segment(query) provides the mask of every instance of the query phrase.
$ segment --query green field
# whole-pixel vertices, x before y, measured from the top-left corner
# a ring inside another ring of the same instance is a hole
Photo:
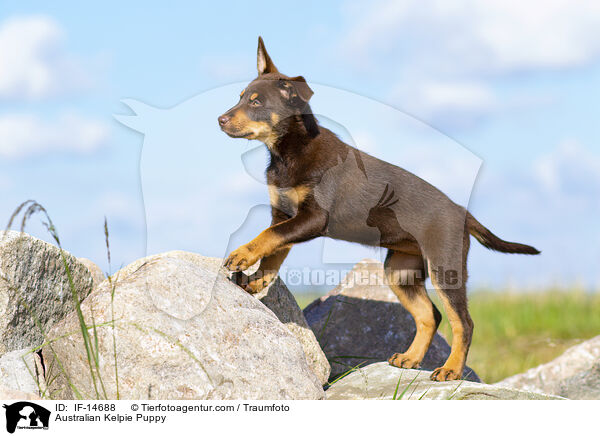
[[[553,359],[561,354],[568,347],[600,334],[600,293],[591,294],[580,291],[550,290],[545,292],[529,293],[491,292],[478,291],[470,293],[469,307],[475,326],[475,330],[468,363],[486,383],[494,383],[504,378]],[[298,294],[296,298],[302,308],[316,297]],[[439,330],[447,338],[451,337],[449,324],[445,318]],[[441,309],[439,302],[433,295],[435,303]]]

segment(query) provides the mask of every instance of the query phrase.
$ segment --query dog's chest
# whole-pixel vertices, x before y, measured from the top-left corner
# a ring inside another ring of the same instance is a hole
[[[280,210],[289,216],[293,216],[297,213],[299,204],[302,203],[310,191],[308,187],[304,185],[299,185],[295,187],[280,187],[269,184],[269,191],[270,203],[272,207]]]
[[[297,214],[299,205],[304,201],[311,191],[309,187],[303,181],[303,177],[295,171],[279,161],[274,162],[272,161],[270,166],[267,171],[267,181],[268,185],[270,202],[271,206],[283,212],[291,217]]]

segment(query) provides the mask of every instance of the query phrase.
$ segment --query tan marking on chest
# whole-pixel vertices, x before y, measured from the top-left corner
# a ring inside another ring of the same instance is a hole
[[[292,208],[296,211],[299,204],[301,204],[312,191],[311,188],[305,185],[301,185],[291,188],[279,188],[273,185],[268,185],[271,206],[275,207]]]
[[[270,200],[270,203],[272,207],[276,207],[278,205],[279,201],[279,192],[277,187],[273,185],[269,184],[268,187],[269,196]]]

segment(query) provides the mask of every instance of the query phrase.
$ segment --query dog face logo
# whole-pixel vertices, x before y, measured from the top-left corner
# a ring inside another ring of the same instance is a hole
[[[50,416],[51,412],[43,407],[30,402],[21,401],[8,405],[2,405],[6,410],[6,428],[9,433],[14,433],[16,428],[23,429],[48,429]]]

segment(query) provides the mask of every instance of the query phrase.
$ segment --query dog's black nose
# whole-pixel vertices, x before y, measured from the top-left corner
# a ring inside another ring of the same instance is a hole
[[[218,122],[221,127],[228,123],[230,119],[230,117],[226,115],[222,115],[218,117]]]

